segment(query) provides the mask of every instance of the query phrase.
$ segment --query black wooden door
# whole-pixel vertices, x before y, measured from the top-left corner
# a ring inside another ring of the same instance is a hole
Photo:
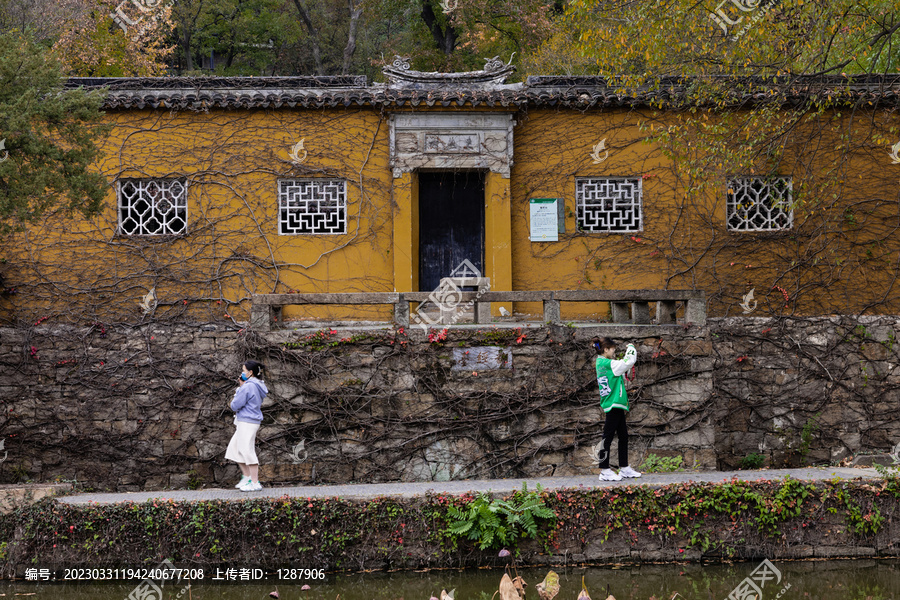
[[[483,275],[484,237],[484,173],[475,171],[420,172],[418,176],[419,188],[419,291],[431,291],[437,289],[442,277],[447,277],[467,259]]]

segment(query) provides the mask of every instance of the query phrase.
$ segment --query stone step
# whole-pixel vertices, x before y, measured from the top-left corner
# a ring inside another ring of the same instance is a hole
[[[859,455],[854,457],[851,463],[852,467],[872,467],[876,465],[887,466],[893,466],[896,464],[896,460],[893,455],[884,453],[886,454],[875,454]]]

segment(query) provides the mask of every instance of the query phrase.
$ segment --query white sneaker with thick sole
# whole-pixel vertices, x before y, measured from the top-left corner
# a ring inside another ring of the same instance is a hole
[[[246,483],[250,481],[250,478],[246,476],[242,476],[242,477],[238,483],[234,486],[237,489],[241,489]]]
[[[601,481],[618,481],[622,480],[622,476],[610,469],[605,469],[600,472],[599,479]]]
[[[249,481],[239,488],[240,490],[245,492],[258,491],[262,489],[262,485],[257,481],[247,480]]]
[[[632,468],[629,465],[620,469],[619,475],[624,478],[637,478],[641,477],[641,473],[636,471]]]

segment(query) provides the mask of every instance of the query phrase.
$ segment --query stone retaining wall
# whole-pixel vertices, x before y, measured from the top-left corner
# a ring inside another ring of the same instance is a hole
[[[630,384],[631,463],[638,466],[648,454],[682,457],[686,464],[701,468],[736,467],[752,453],[773,467],[835,461],[863,452],[889,452],[900,439],[898,349],[895,343],[900,317],[831,317],[811,319],[713,318],[706,327],[628,326],[502,328],[459,326],[450,329],[446,339],[429,341],[421,331],[383,328],[256,332],[229,330],[222,325],[113,327],[96,324],[89,328],[42,325],[25,328],[0,328],[0,438],[7,458],[0,464],[0,482],[74,480],[97,488],[126,490],[229,485],[239,472],[222,456],[233,429],[229,403],[242,359],[258,358],[268,366],[269,395],[258,447],[263,481],[291,483],[489,478],[577,474],[596,469],[589,449],[599,441],[602,422],[588,341],[597,334],[635,342],[640,352],[635,381]]]

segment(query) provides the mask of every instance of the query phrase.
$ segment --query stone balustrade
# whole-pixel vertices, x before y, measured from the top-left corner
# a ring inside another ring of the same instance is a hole
[[[655,303],[655,323],[659,325],[678,325],[677,312],[680,304],[684,305],[682,324],[706,325],[706,309],[705,292],[697,290],[566,290],[544,291],[491,291],[465,292],[455,286],[430,292],[308,293],[253,295],[250,326],[257,331],[270,331],[276,322],[281,321],[282,307],[294,305],[394,305],[394,323],[404,327],[410,325],[410,303],[435,303],[445,314],[449,309],[472,302],[476,324],[490,321],[490,302],[543,302],[543,322],[547,324],[561,324],[561,302],[607,302],[611,305],[612,324],[648,325],[652,323],[650,304]],[[446,316],[442,314],[440,322],[447,323]]]

